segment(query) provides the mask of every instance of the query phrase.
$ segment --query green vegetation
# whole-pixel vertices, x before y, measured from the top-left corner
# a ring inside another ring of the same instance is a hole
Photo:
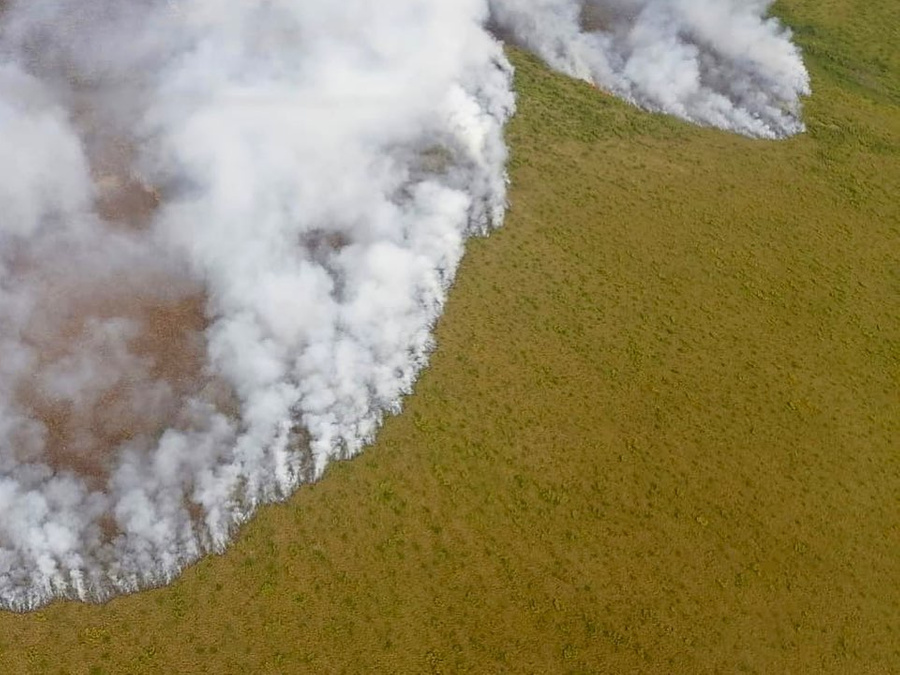
[[[490,238],[471,243],[438,333],[438,350],[402,415],[388,421],[376,445],[356,460],[332,466],[325,480],[260,513],[225,555],[204,560],[171,586],[95,606],[61,602],[33,615],[0,615],[0,673],[635,672],[875,673],[900,671],[900,173],[900,75],[897,4],[889,0],[787,0],[777,4],[807,51],[816,95],[807,103],[808,134],[785,142],[754,141],[644,113],[548,71],[527,55],[515,52],[521,112],[511,126],[513,206],[506,226]]]

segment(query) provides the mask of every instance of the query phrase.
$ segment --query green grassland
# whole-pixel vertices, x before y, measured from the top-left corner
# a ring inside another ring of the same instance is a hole
[[[376,444],[356,460],[332,466],[323,481],[258,514],[226,554],[203,560],[170,587],[117,599],[101,607],[61,602],[34,614],[0,614],[0,673],[116,673],[480,672],[900,673],[900,61],[900,6],[893,0],[786,0],[775,5],[805,49],[815,91],[805,110],[810,133],[784,142],[755,141],[638,111],[585,85],[547,72],[535,59],[514,51],[521,111],[510,127],[512,208],[505,228],[470,245],[437,335],[439,346],[402,415],[388,420]]]

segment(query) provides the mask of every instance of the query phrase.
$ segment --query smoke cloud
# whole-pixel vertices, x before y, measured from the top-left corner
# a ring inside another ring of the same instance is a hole
[[[773,18],[764,18],[773,0],[491,0],[492,19],[499,31],[541,56],[549,65],[562,72],[587,81],[650,110],[665,112],[699,124],[714,126],[757,137],[778,138],[801,132],[800,97],[809,93],[809,78],[798,49],[791,43],[789,31]]]
[[[175,0],[0,0],[0,511],[0,607],[24,611],[60,596],[96,600],[168,581],[203,553],[220,550],[260,503],[284,498],[300,484],[318,478],[329,460],[352,456],[371,440],[386,413],[396,412],[432,348],[431,334],[468,237],[501,224],[506,202],[504,126],[514,110],[510,66],[493,31],[534,49],[552,65],[637,102],[693,120],[763,137],[800,131],[797,98],[807,90],[805,71],[785,32],[764,15],[767,3],[510,0],[263,1]]]

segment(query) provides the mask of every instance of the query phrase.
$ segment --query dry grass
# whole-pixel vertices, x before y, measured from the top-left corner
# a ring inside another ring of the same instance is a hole
[[[545,70],[517,52],[521,114],[511,126],[513,209],[504,230],[471,245],[438,333],[439,348],[402,416],[389,420],[376,445],[356,460],[332,467],[324,481],[259,514],[226,555],[205,560],[170,587],[119,599],[101,607],[64,603],[30,615],[0,615],[0,673],[620,672],[898,672],[900,659],[900,140],[895,2],[795,0],[779,4],[809,48],[816,95],[808,105],[809,134],[786,142],[756,142],[644,114]]]

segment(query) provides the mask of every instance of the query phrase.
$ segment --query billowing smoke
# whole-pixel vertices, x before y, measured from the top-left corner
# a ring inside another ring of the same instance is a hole
[[[649,109],[673,114],[692,122],[724,128],[753,136],[776,138],[798,133],[804,129],[799,117],[801,96],[809,93],[809,78],[798,49],[790,42],[790,34],[775,18],[764,18],[773,0],[491,0],[492,18],[499,31],[533,51],[561,72],[583,79]]]
[[[260,503],[285,497],[301,483],[318,477],[330,459],[353,455],[371,440],[385,413],[395,411],[428,358],[432,329],[469,236],[501,223],[506,195],[504,125],[514,110],[510,68],[492,28],[537,50],[554,65],[640,102],[705,123],[763,136],[797,131],[796,101],[807,85],[795,51],[777,25],[762,18],[763,4],[651,2],[578,3],[470,0],[225,1],[207,0],[0,0],[0,512],[0,606],[26,610],[57,596],[97,599],[167,581],[206,551],[220,550]]]

